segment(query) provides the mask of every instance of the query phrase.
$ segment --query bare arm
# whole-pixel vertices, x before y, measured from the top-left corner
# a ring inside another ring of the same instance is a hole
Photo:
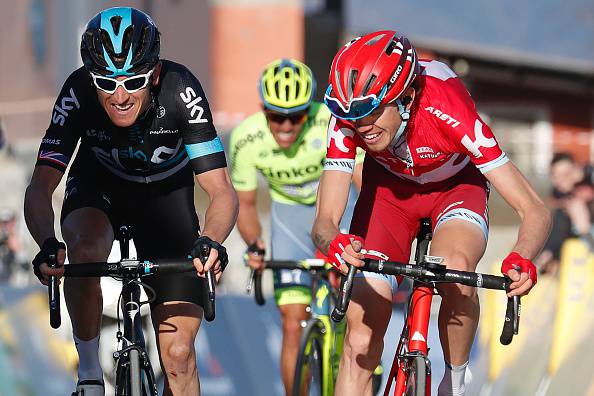
[[[198,183],[209,196],[210,202],[205,214],[205,223],[202,231],[202,235],[206,235],[213,240],[222,243],[229,235],[236,221],[238,212],[238,201],[236,193],[232,185],[226,168],[220,168],[202,173],[196,176]]]
[[[485,176],[506,201],[512,206],[521,218],[521,222],[517,240],[512,250],[531,261],[539,252],[542,248],[549,234],[551,225],[551,214],[524,176],[520,172],[513,163],[509,162],[486,173]]]
[[[339,224],[347,203],[352,174],[340,171],[327,170],[323,172],[318,190],[316,217],[314,223],[312,231],[312,238],[314,243],[322,253],[327,254],[329,245],[339,232]]]
[[[237,193],[239,201],[239,212],[237,224],[240,233],[243,239],[248,245],[254,242],[260,238],[262,230],[257,211],[256,202],[257,190],[251,190],[249,191],[238,191]]]
[[[35,168],[29,185],[26,190],[24,202],[24,215],[27,226],[36,243],[41,246],[46,239],[55,236],[54,229],[54,213],[52,205],[52,196],[60,181],[64,173],[49,166],[40,165]]]
[[[352,177],[352,181],[355,186],[357,190],[357,192],[361,192],[362,183],[362,179],[363,163],[356,163]]]

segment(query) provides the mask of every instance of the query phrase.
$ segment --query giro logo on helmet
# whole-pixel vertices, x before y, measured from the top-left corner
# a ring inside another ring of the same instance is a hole
[[[403,69],[401,65],[399,65],[396,70],[392,77],[391,76],[390,83],[392,84],[396,81],[402,70]]]

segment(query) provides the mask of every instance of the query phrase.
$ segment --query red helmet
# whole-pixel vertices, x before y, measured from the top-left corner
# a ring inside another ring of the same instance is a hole
[[[333,60],[329,77],[329,85],[324,100],[334,115],[340,118],[349,119],[361,118],[370,113],[381,104],[388,103],[399,98],[411,84],[420,71],[416,52],[407,38],[390,29],[371,33],[354,39],[340,49]]]

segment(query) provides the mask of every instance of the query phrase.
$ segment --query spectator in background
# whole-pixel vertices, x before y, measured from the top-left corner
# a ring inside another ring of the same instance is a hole
[[[4,147],[6,142],[4,130],[4,125],[1,117],[0,119],[0,150],[1,152]]]
[[[22,246],[16,231],[16,217],[13,210],[5,208],[0,208],[0,282],[8,281],[17,269],[28,269],[27,261],[23,251]]]
[[[594,194],[594,187],[592,181],[592,166],[583,167],[577,163],[572,156],[566,153],[556,153],[552,159],[550,173],[552,190],[549,201],[553,214],[553,228],[543,250],[535,262],[543,272],[553,274],[557,272],[563,242],[569,238],[578,237],[586,241],[594,251],[594,240],[592,234],[592,226]]]

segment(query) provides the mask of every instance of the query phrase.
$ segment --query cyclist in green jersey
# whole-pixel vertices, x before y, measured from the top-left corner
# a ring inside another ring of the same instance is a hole
[[[241,235],[248,246],[248,264],[257,271],[264,267],[263,253],[266,245],[262,237],[262,229],[256,206],[257,184],[257,173],[261,173],[267,181],[272,199],[271,212],[271,258],[297,260],[315,257],[316,250],[310,238],[311,227],[315,214],[316,195],[326,153],[326,132],[330,114],[324,104],[313,101],[316,83],[311,71],[304,63],[291,59],[278,59],[264,69],[259,84],[263,110],[249,117],[233,130],[231,137],[232,180],[239,196],[240,210],[237,224]],[[311,279],[306,271],[279,270],[274,273],[275,299],[281,314],[283,326],[283,342],[281,356],[281,371],[286,394],[291,392],[301,332],[300,322],[308,318],[307,307],[311,300]],[[354,180],[360,180],[362,157],[355,167]]]

